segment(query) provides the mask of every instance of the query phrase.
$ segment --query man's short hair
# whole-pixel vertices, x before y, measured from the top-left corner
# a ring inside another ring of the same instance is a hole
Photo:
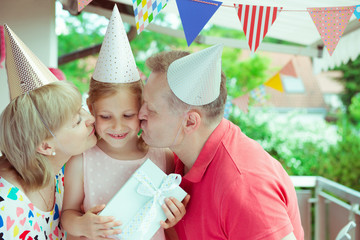
[[[226,80],[226,76],[222,70],[221,75],[220,93],[218,97],[212,102],[208,104],[201,106],[191,106],[180,100],[171,90],[167,97],[167,101],[169,104],[170,109],[176,113],[182,113],[190,108],[196,109],[200,111],[205,117],[205,123],[211,123],[215,121],[220,121],[224,114],[224,110],[227,97]],[[189,52],[183,51],[171,51],[167,52],[162,52],[151,57],[146,60],[146,64],[152,72],[161,72],[166,74],[170,64],[176,60],[181,58],[190,54]]]

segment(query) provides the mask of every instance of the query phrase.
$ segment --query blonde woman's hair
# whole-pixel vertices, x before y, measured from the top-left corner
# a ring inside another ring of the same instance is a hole
[[[203,119],[205,124],[209,124],[221,121],[224,114],[225,105],[227,97],[226,80],[225,72],[221,72],[221,76],[220,93],[217,99],[210,103],[202,106],[191,106],[181,100],[171,91],[167,94],[166,99],[169,105],[169,107],[174,113],[180,114],[187,110],[191,107],[192,108],[197,109],[204,114],[205,118]],[[168,52],[162,52],[151,57],[146,60],[146,64],[152,72],[159,72],[166,73],[171,63],[178,59],[186,56],[191,53],[184,51],[170,51]]]
[[[78,90],[73,84],[64,81],[60,81],[45,85],[28,93],[19,96],[10,102],[1,115],[0,124],[0,149],[3,155],[2,159],[6,159],[17,173],[23,187],[27,189],[34,190],[41,188],[47,185],[53,178],[53,170],[47,157],[37,152],[37,149],[44,140],[53,138],[49,130],[56,135],[56,131],[58,130],[78,112],[81,105],[81,96]]]
[[[88,92],[87,104],[91,112],[93,113],[93,104],[100,99],[106,98],[112,96],[120,91],[120,89],[126,89],[130,91],[128,92],[132,94],[137,98],[138,103],[139,110],[143,102],[142,94],[144,83],[140,80],[135,82],[127,83],[115,83],[99,82],[92,78],[90,82],[89,93]],[[139,149],[143,150],[148,147],[143,140],[142,137],[139,137],[138,146]]]

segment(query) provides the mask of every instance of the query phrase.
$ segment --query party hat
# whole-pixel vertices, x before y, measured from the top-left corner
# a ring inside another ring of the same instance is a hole
[[[118,10],[117,6],[115,4],[109,23],[100,51],[99,55],[93,76],[93,80],[94,79],[101,82],[116,83],[127,83],[136,81],[140,80],[140,78],[127,36],[123,23]]]
[[[198,106],[209,104],[215,100],[220,95],[221,71],[221,57],[223,45],[219,44],[189,55],[188,55],[177,60],[170,64],[167,73],[167,77],[170,88],[179,99],[188,104]]]
[[[56,78],[49,70],[35,55],[19,38],[6,24],[4,25],[5,31],[6,57],[6,63],[7,75],[10,93],[10,98],[13,99],[22,94],[35,89],[52,82],[58,81]]]

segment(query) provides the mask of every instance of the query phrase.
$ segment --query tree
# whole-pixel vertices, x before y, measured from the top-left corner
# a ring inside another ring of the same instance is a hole
[[[240,60],[242,50],[225,47],[223,51],[222,59],[223,63],[222,65],[228,79],[228,92],[231,97],[235,98],[242,95],[247,92],[263,83],[268,77],[266,72],[269,60],[257,55],[246,60]],[[104,30],[107,26],[103,24],[94,25],[97,16],[84,12],[77,16],[66,16],[65,20],[67,32],[58,36],[59,55],[61,55],[98,44],[103,41]],[[144,74],[148,76],[150,72],[145,65],[145,61],[149,56],[162,51],[167,51],[176,49],[194,52],[209,47],[195,42],[188,47],[185,39],[181,39],[145,30],[139,35],[137,35],[135,39],[131,41],[131,47],[138,67]],[[60,66],[60,68],[65,74],[68,80],[72,81],[79,88],[82,93],[88,91],[88,85],[93,69],[88,66],[89,58],[74,61]],[[245,35],[239,31],[215,26],[211,26],[201,32],[202,35],[206,35],[244,39]],[[160,14],[154,21],[158,24],[166,26],[170,24],[166,20],[164,15]],[[130,26],[125,23],[125,28],[129,30]]]
[[[103,30],[106,29],[106,25],[102,24],[93,24],[93,20],[91,20],[91,14],[81,14],[75,17],[70,15],[64,18],[66,28],[63,33],[58,35],[58,52],[59,56],[70,53],[74,51],[90,47],[102,43],[104,37]],[[88,91],[88,87],[91,76],[94,69],[93,68],[94,65],[89,66],[90,57],[82,59],[79,59],[60,66],[59,67],[64,73],[69,81],[73,82],[79,89],[83,93]]]
[[[347,111],[350,104],[351,104],[351,100],[353,96],[360,92],[360,56],[358,56],[354,61],[350,60],[347,64],[343,64],[340,66],[335,68],[335,70],[339,70],[343,72],[343,76],[341,79],[337,79],[344,85],[344,94],[342,94],[341,98],[344,105],[345,105],[347,109]]]

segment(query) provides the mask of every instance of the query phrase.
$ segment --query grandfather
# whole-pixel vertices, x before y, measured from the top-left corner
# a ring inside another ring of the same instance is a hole
[[[192,54],[181,51],[164,52],[151,57],[147,60],[146,65],[152,70],[144,89],[144,101],[139,114],[143,131],[142,136],[146,143],[154,147],[168,147],[176,154],[175,161],[176,167],[175,172],[183,176],[181,187],[192,196],[187,207],[187,213],[184,217],[175,227],[180,239],[242,239],[246,240],[261,239],[273,240],[286,239],[304,239],[303,234],[295,189],[288,175],[278,161],[270,156],[259,144],[242,133],[238,126],[223,118],[224,108],[227,96],[225,75],[221,70],[221,63],[222,45],[217,45]]]

